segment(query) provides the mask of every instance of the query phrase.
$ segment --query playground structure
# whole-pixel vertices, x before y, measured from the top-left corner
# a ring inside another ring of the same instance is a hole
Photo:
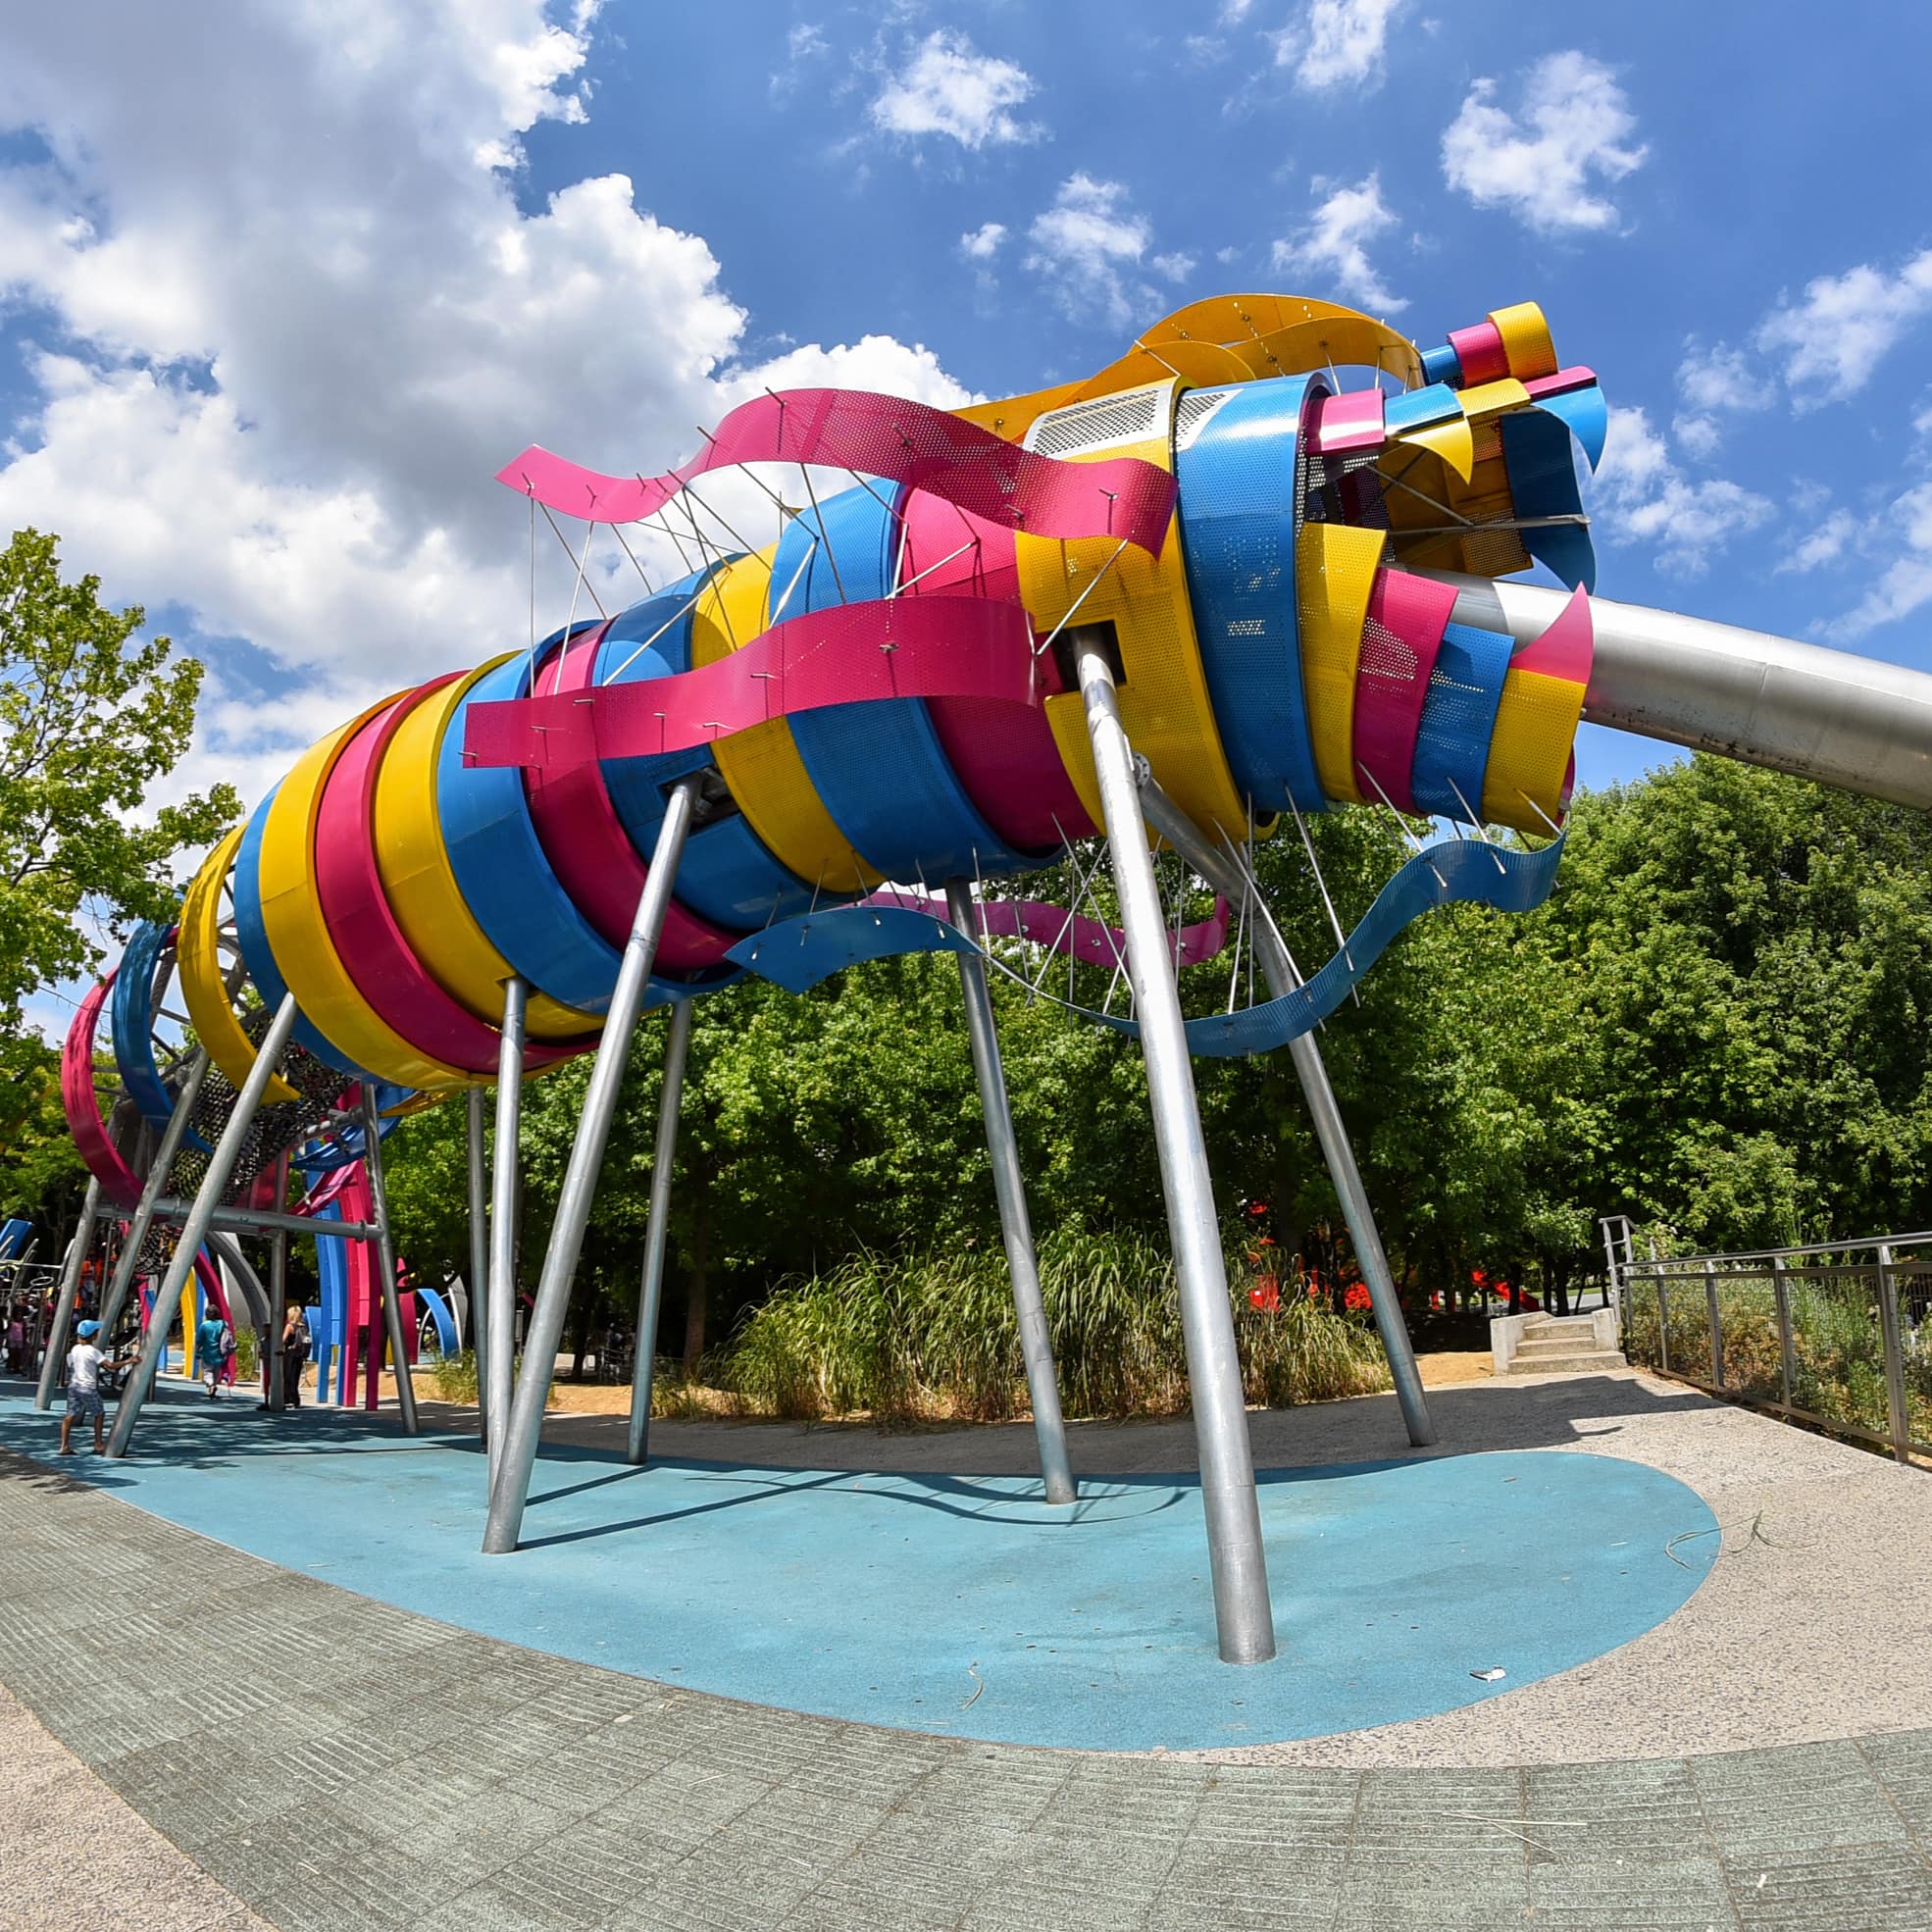
[[[489,1476],[484,1551],[515,1550],[574,1272],[638,1017],[672,1007],[638,1320],[629,1455],[643,1461],[678,1113],[694,999],[750,972],[800,990],[862,958],[941,949],[958,958],[1048,1500],[1075,1498],[986,975],[1012,972],[1050,997],[1045,967],[1064,957],[1074,1010],[1140,1038],[1180,1287],[1221,1656],[1258,1663],[1275,1642],[1219,1228],[1190,1056],[1290,1049],[1336,1186],[1413,1444],[1434,1439],[1399,1306],[1315,1037],[1405,921],[1454,898],[1527,910],[1553,882],[1581,717],[1918,805],[1932,803],[1932,679],[1792,642],[1600,600],[1572,445],[1597,462],[1608,420],[1593,372],[1562,365],[1534,304],[1503,309],[1426,350],[1362,314],[1291,296],[1227,296],[1180,310],[1092,380],[947,414],[894,398],[816,389],[765,395],[732,412],[684,466],[655,478],[600,476],[532,448],[502,471],[576,565],[564,626],[526,648],[394,695],[321,739],[200,869],[172,933],[145,927],[76,1019],[65,1068],[70,1116],[95,1181],[86,1217],[126,1221],[109,1309],[144,1265],[166,1311],[223,1225],[287,1238],[287,1177],[360,1164],[369,1204],[337,1227],[380,1250],[375,1280],[405,1429],[416,1429],[407,1331],[384,1203],[380,1131],[403,1109],[467,1094],[476,1344]],[[1254,884],[1251,840],[1306,838],[1305,815],[1346,805],[1440,822],[1323,966],[1304,974]],[[520,1080],[577,1052],[595,1056],[516,1379],[511,1379]],[[686,567],[625,610],[579,618],[592,535],[647,527]],[[741,472],[778,517],[775,542],[744,540],[703,488]],[[166,1338],[154,1321],[115,1421],[112,1453],[127,1453]],[[1003,897],[999,885],[1064,857],[1080,890],[1064,909]],[[1188,1018],[1178,972],[1228,956],[1227,1000]],[[110,995],[119,1090],[104,1124],[94,1091],[94,1027]],[[194,1043],[154,1043],[174,980]],[[495,1165],[485,1186],[483,1088],[495,1082]],[[1213,917],[1187,922],[1193,880],[1220,896]],[[1566,588],[1503,583],[1539,563]],[[1104,857],[1115,905],[1087,904]],[[799,479],[795,505],[758,474]],[[1077,997],[1081,961],[1106,991]],[[280,1321],[279,1262],[262,1312]],[[1171,909],[1157,859],[1175,853]],[[62,1280],[71,1308],[82,1240]]]

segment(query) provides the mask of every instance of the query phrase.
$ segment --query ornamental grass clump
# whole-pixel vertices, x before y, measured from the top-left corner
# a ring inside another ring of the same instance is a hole
[[[788,1282],[743,1319],[723,1354],[718,1374],[744,1411],[802,1421],[862,1412],[887,1425],[929,1420],[1003,1421],[1030,1413],[1023,1358],[1004,1253],[971,1249],[925,1256],[855,1255],[827,1274]],[[1174,1275],[1166,1255],[1140,1237],[1073,1231],[1056,1233],[1039,1245],[1039,1268],[1063,1405],[1074,1416],[1168,1415],[1188,1406],[1186,1363]],[[1231,1296],[1247,1399],[1272,1404],[1356,1394],[1388,1386],[1386,1363],[1367,1321],[1302,1296],[1263,1308],[1251,1301],[1241,1266],[1230,1265]]]

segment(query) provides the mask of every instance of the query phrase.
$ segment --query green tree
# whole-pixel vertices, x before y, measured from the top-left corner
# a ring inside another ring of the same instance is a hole
[[[43,1044],[23,1026],[23,1000],[35,988],[79,976],[100,958],[78,922],[83,911],[112,931],[141,917],[166,918],[174,902],[171,865],[180,852],[206,844],[240,814],[239,799],[227,784],[148,811],[148,789],[172,773],[188,748],[203,669],[197,661],[177,656],[167,636],[140,637],[145,613],[136,605],[117,612],[100,604],[98,578],[62,582],[56,538],[29,529],[17,532],[0,557],[0,1180],[19,1206],[74,1166],[71,1150],[57,1157],[44,1131],[48,1058]]]

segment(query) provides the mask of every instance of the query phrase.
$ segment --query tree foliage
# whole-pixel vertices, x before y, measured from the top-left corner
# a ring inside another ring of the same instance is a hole
[[[81,913],[113,931],[139,917],[165,917],[175,898],[171,865],[179,853],[205,845],[239,814],[239,799],[226,784],[150,810],[149,789],[171,775],[188,748],[202,674],[198,661],[177,657],[169,637],[139,636],[146,618],[138,605],[116,611],[101,605],[97,577],[62,582],[56,538],[29,529],[18,532],[0,556],[0,1149],[7,1150],[6,1187],[15,1204],[31,1204],[73,1165],[71,1151],[58,1153],[48,1133],[49,1056],[42,1041],[23,1026],[22,1001],[36,989],[78,977],[100,958],[79,922]]]

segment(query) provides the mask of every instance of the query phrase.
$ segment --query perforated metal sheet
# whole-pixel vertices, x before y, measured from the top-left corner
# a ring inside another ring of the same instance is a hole
[[[948,762],[924,701],[905,699],[838,706],[791,715],[791,731],[807,775],[848,842],[883,877],[938,880],[974,874],[1004,875],[1025,870],[1035,861],[1007,844],[975,805]],[[777,549],[773,578],[782,588],[794,585],[787,610],[832,613],[843,605],[885,599],[892,585],[899,527],[885,501],[860,487],[823,501],[824,538],[813,548],[820,521],[809,513],[792,521]]]
[[[1148,758],[1157,779],[1196,824],[1237,833],[1248,822],[1245,802],[1227,763],[1195,637],[1182,544],[1172,532],[1158,559],[1129,546],[1101,573],[1118,546],[1101,538],[1063,543],[1022,535],[1016,540],[1024,600],[1037,631],[1048,634],[1085,592],[1076,622],[1114,624],[1125,673],[1119,693],[1122,722],[1135,748]],[[1093,824],[1102,820],[1081,697],[1070,692],[1047,700],[1045,707],[1065,767]],[[1134,455],[1165,466],[1171,462],[1170,428],[1175,384],[1170,381],[1153,386],[1160,402],[1160,430],[1146,441],[1129,446]]]
[[[1455,605],[1455,591],[1443,584],[1382,569],[1377,574],[1364,624],[1356,686],[1353,734],[1354,759],[1370,794],[1405,811],[1412,809],[1411,773],[1421,719],[1443,634]]]
[[[1452,622],[1446,627],[1422,713],[1411,769],[1411,790],[1417,812],[1470,823],[1481,809],[1490,742],[1511,651],[1510,636]]]
[[[1292,801],[1305,812],[1324,808],[1302,689],[1295,570],[1296,478],[1299,424],[1310,393],[1309,378],[1298,376],[1254,382],[1209,397],[1214,406],[1190,444],[1177,445],[1181,535],[1203,668],[1235,783],[1260,813],[1277,812]]]
[[[781,717],[718,742],[712,753],[735,800],[764,845],[810,890],[845,897],[869,890],[883,879],[854,852],[813,786],[797,750],[788,721]],[[696,602],[691,631],[692,668],[715,662],[764,632],[769,600],[783,593],[784,585],[771,589],[772,552],[768,550],[722,565]]]
[[[1381,532],[1329,523],[1304,523],[1296,542],[1296,585],[1304,689],[1317,773],[1324,794],[1337,801],[1360,801],[1363,795],[1353,766],[1353,719],[1361,638],[1371,593],[1387,538]]]
[[[1566,803],[1574,739],[1589,680],[1593,633],[1587,596],[1579,589],[1546,632],[1514,653],[1504,683],[1487,767],[1483,810],[1492,821],[1527,831],[1547,831],[1560,817]]]
[[[740,941],[729,954],[734,962],[797,993],[854,964],[878,958],[926,951],[976,952],[975,942],[948,925],[922,913],[883,906],[853,905],[820,909]]]

